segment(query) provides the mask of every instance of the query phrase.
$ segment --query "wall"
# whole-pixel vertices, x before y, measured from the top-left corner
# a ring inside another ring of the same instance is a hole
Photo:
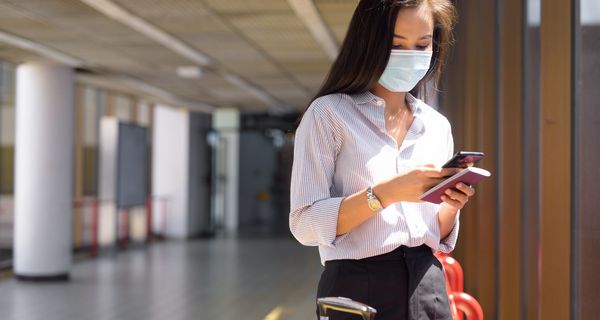
[[[461,21],[456,28],[456,43],[445,73],[440,96],[441,111],[448,116],[453,126],[456,149],[470,149],[486,152],[486,159],[479,165],[492,171],[493,177],[477,186],[477,194],[461,213],[461,232],[455,254],[465,270],[465,289],[481,302],[487,319],[591,319],[600,312],[597,296],[600,279],[596,274],[600,264],[600,221],[596,212],[600,204],[595,192],[600,174],[597,164],[600,159],[600,129],[597,109],[599,70],[600,17],[594,17],[596,1],[483,0],[479,1],[457,1]]]

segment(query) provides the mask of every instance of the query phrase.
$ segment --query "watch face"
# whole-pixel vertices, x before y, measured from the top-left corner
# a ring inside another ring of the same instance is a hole
[[[382,209],[382,205],[381,204],[378,200],[374,199],[369,199],[368,201],[368,205],[371,210],[376,211]]]

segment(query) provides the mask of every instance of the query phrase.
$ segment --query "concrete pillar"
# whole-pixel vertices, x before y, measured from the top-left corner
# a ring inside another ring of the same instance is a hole
[[[98,227],[98,240],[101,247],[113,247],[117,242],[118,214],[116,204],[117,170],[118,134],[119,121],[116,117],[108,116],[101,117],[100,124],[98,178],[98,196],[100,200]]]
[[[167,216],[160,215],[162,203],[155,203],[153,226],[156,232],[160,233],[164,232],[170,238],[185,238],[189,236],[189,228],[188,224],[189,216],[189,191],[188,186],[189,176],[189,154],[190,120],[189,111],[182,109],[178,109],[157,105],[154,109],[153,141],[152,158],[152,189],[154,195],[166,199]]]
[[[16,103],[15,198],[14,272],[19,279],[46,280],[68,280],[72,257],[71,239],[72,235],[73,190],[74,99],[74,71],[70,68],[52,64],[28,63],[19,66],[17,70]]]

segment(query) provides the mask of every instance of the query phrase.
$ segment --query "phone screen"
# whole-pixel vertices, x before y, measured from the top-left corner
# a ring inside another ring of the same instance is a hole
[[[460,151],[455,154],[450,160],[443,165],[443,168],[466,168],[469,163],[475,163],[484,158],[484,153],[480,152]]]

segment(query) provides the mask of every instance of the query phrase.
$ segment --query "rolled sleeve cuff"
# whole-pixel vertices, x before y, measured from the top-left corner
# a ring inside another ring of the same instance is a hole
[[[321,245],[333,248],[336,238],[337,227],[339,211],[340,206],[343,199],[341,196],[336,198],[330,198],[317,201],[300,213],[301,217],[297,222],[295,236],[300,242],[306,245]]]
[[[440,242],[438,250],[445,253],[449,253],[453,251],[455,247],[458,238],[460,222],[460,210],[456,215],[453,228],[446,238],[442,239]]]

